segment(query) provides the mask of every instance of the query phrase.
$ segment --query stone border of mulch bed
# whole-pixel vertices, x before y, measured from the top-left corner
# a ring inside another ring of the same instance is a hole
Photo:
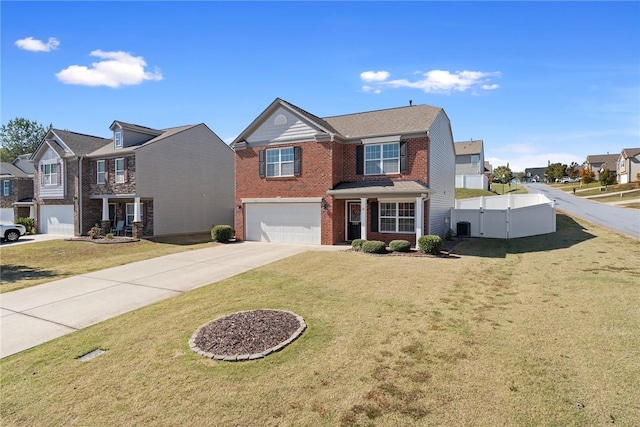
[[[444,240],[443,243],[444,246],[440,253],[436,255],[419,252],[418,250],[413,249],[408,252],[393,252],[387,249],[387,253],[382,254],[368,253],[351,249],[346,250],[343,252],[352,252],[361,254],[367,256],[371,256],[386,257],[390,256],[411,257],[436,258],[458,258],[453,255],[453,248],[462,241],[468,240],[468,238],[455,237],[451,240]]]
[[[303,333],[307,326],[303,318],[295,313],[286,310],[266,309],[251,310],[241,311],[221,316],[200,326],[193,334],[189,340],[189,345],[191,349],[199,355],[219,361],[234,362],[247,361],[260,359],[281,350],[293,342]],[[289,338],[270,348],[268,348],[259,353],[235,355],[236,354],[216,354],[202,350],[198,346],[195,341],[202,329],[218,321],[238,314],[255,312],[255,311],[265,310],[284,313],[292,315],[298,320],[300,326]]]
[[[141,240],[128,237],[115,236],[111,239],[103,238],[94,239],[90,237],[80,236],[81,237],[76,237],[64,239],[66,241],[77,241],[88,242],[98,244],[112,244],[127,243],[138,242]]]

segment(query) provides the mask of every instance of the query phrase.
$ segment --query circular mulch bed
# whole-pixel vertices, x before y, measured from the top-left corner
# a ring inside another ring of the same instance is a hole
[[[285,347],[299,337],[306,328],[306,324],[302,318],[294,313],[282,310],[260,309],[249,311],[239,312],[224,316],[210,322],[198,328],[189,341],[190,348],[199,354],[216,360],[231,361],[242,361],[260,359]]]

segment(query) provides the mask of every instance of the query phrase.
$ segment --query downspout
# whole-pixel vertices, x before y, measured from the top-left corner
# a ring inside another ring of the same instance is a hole
[[[78,189],[78,198],[77,196],[78,204],[79,226],[79,235],[82,235],[83,225],[83,205],[82,198],[83,190],[82,192],[83,187],[82,182],[83,177],[82,166],[82,161],[83,157],[79,155],[78,160],[78,164],[79,162],[78,169],[79,180]]]

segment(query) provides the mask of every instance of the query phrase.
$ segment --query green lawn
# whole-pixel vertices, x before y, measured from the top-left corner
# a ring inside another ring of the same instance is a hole
[[[630,200],[632,199],[636,199],[640,198],[640,189],[626,193],[614,194],[609,196],[593,198],[589,199],[600,203],[616,202],[623,201],[626,199]]]
[[[451,258],[372,256],[350,252],[308,252],[129,313],[1,360],[1,416],[3,426],[148,426],[556,426],[637,425],[640,388],[640,264],[640,244],[580,220],[558,214],[558,233],[512,240],[466,239],[457,245]],[[309,326],[300,338],[282,351],[262,360],[238,363],[216,362],[194,354],[188,347],[189,337],[199,326],[222,315],[257,308],[288,309],[302,316]],[[106,352],[86,363],[76,358],[96,348]]]
[[[152,240],[141,240],[136,242],[112,244],[100,244],[84,241],[55,240],[11,246],[2,246],[2,273],[0,279],[0,292],[7,292],[32,286],[59,279],[142,260],[178,252],[212,246],[211,237],[208,233],[160,238]]]
[[[627,184],[619,184],[605,187],[605,191],[601,190],[602,185],[598,185],[591,189],[584,191],[577,191],[575,195],[582,197],[601,194],[612,193],[634,189],[639,187],[636,183],[629,183]]]
[[[506,194],[527,194],[527,191],[519,185],[512,185],[511,188],[507,185],[505,185],[503,190],[502,184],[498,184],[494,183],[492,186],[492,191],[490,191],[479,189],[457,188],[455,190],[455,198],[458,199],[472,198],[484,196],[492,196]]]

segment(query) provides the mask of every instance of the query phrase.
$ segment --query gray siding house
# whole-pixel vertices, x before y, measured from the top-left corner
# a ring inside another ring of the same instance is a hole
[[[604,169],[609,169],[613,174],[616,170],[618,156],[620,155],[616,154],[610,155],[607,154],[603,155],[588,155],[584,164],[586,168],[590,169],[594,174],[594,178],[596,181],[600,179],[599,178],[600,173],[604,171]]]
[[[455,150],[455,160],[456,188],[475,188],[488,190],[490,186],[489,181],[485,173],[485,164],[483,140],[465,141],[455,142],[454,146]]]

